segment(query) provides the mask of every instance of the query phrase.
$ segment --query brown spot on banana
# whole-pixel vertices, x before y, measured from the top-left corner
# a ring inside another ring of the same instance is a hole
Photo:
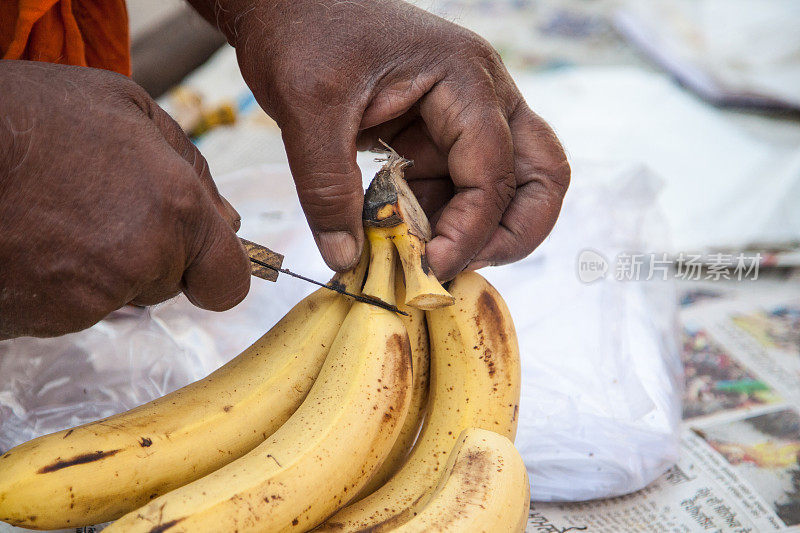
[[[510,346],[503,312],[500,305],[496,300],[494,295],[489,292],[484,290],[477,299],[477,310],[476,321],[479,328],[483,329],[492,346],[503,349],[503,353],[511,353]]]
[[[494,376],[496,368],[495,356],[508,357],[515,353],[507,333],[508,329],[500,304],[496,300],[494,295],[484,290],[477,299],[477,310],[475,316],[476,327],[481,335],[481,343],[484,348],[482,359],[487,366],[490,376]],[[506,365],[508,361],[501,361],[500,365]]]
[[[150,529],[148,533],[162,533],[166,531],[181,522],[183,518],[179,519],[176,519],[156,526]]]
[[[36,473],[43,474],[53,472],[76,465],[85,464],[101,460],[107,457],[112,456],[121,451],[121,449],[115,449],[117,450],[103,451],[97,451],[95,452],[82,454],[66,460],[62,460],[58,459],[52,463],[39,469]]]
[[[411,369],[412,361],[412,355],[410,341],[407,335],[402,335],[394,334],[387,340],[387,350],[403,354],[403,359],[408,362],[408,366],[399,363],[398,359],[397,374],[404,379],[406,373]]]
[[[346,290],[347,288],[345,284],[336,279],[332,279],[328,284],[330,287],[337,291]]]
[[[422,271],[427,275],[431,275],[432,271],[428,262],[427,257],[427,253],[423,251],[420,255],[420,266]]]

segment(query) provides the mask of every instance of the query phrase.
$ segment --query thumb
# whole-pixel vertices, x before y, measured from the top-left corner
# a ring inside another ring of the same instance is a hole
[[[208,310],[219,311],[230,309],[243,300],[249,290],[251,271],[249,259],[240,241],[227,221],[222,218],[210,204],[204,210],[203,223],[196,226],[189,250],[189,262],[183,274],[182,285],[183,292],[194,305]]]
[[[333,270],[342,271],[352,267],[358,260],[364,239],[361,219],[363,204],[363,190],[360,171],[356,162],[356,143],[357,121],[333,120],[326,124],[315,123],[312,128],[289,125],[283,128],[283,139],[300,202],[323,259]]]

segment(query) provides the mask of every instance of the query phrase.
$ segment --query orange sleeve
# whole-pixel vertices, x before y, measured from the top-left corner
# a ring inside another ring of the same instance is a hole
[[[0,0],[0,56],[4,59],[19,59],[95,67],[130,75],[130,48],[128,22],[125,0]]]

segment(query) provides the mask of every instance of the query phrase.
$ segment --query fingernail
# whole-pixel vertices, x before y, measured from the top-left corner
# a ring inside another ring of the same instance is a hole
[[[358,252],[355,238],[350,233],[342,231],[336,231],[332,232],[326,232],[318,234],[318,245],[323,258],[330,268],[337,271],[341,271],[351,267],[358,260]]]

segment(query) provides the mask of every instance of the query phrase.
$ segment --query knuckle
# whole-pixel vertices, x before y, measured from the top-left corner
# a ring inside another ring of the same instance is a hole
[[[121,100],[122,104],[130,109],[139,111],[149,118],[153,119],[154,113],[154,106],[157,105],[143,87],[126,77],[121,75],[106,78],[103,83],[109,92]]]
[[[462,29],[461,38],[455,56],[460,60],[466,59],[491,76],[503,65],[502,59],[499,53],[493,45],[486,39],[472,30]]]
[[[495,265],[502,265],[518,261],[528,256],[536,247],[538,243],[534,236],[534,232],[532,228],[525,227],[505,226],[501,226],[501,231],[498,232],[499,240],[493,254],[485,259]]]
[[[314,172],[303,176],[298,182],[298,194],[302,205],[307,214],[314,218],[315,225],[341,225],[343,217],[351,218],[359,215],[363,201],[363,192],[360,187],[354,187],[351,173],[332,173]]]
[[[571,168],[565,151],[554,132],[548,125],[542,148],[545,154],[543,171],[548,180],[558,188],[561,189],[562,195],[566,192],[571,180]]]
[[[176,175],[170,180],[171,184],[163,194],[163,211],[162,216],[168,221],[182,225],[190,224],[198,222],[203,206],[208,200],[205,192],[196,177],[187,177],[182,173]]]
[[[291,69],[282,69],[282,72],[293,72],[294,74],[288,76],[285,81],[285,94],[284,98],[289,100],[295,105],[304,103],[315,106],[322,104],[329,106],[341,104],[345,99],[347,92],[345,84],[346,78],[329,63],[316,58],[308,60],[304,69],[296,69],[296,61]]]
[[[556,165],[554,167],[551,172],[551,178],[561,189],[561,195],[563,196],[569,188],[571,181],[571,167],[565,155],[564,155],[562,160]]]
[[[565,149],[551,127],[525,104],[521,102],[516,108],[511,120],[515,121],[519,120],[534,136],[536,142],[534,150],[529,148],[523,152],[523,158],[518,160],[522,168],[522,176],[525,182],[538,179],[545,181],[559,190],[562,196],[567,192],[571,179],[571,169]],[[535,163],[525,162],[526,158]]]
[[[187,139],[181,130],[177,127],[171,135],[180,136],[184,137],[179,144],[181,148],[179,155],[190,165],[197,176],[203,179],[209,180],[213,183],[208,162],[204,156],[194,144]]]
[[[472,108],[472,104],[463,100],[455,98],[444,110],[444,120],[442,126],[442,130],[449,133],[447,141],[448,145],[452,144],[456,139],[465,126],[466,118],[474,115],[470,112]]]
[[[154,248],[163,265],[162,271],[173,263],[184,262],[197,250],[198,236],[206,233],[215,227],[217,222],[214,215],[217,211],[213,201],[196,176],[188,176],[184,173],[178,173],[168,178],[159,200],[153,210],[152,223],[145,229],[150,240],[159,244]],[[182,249],[179,243],[184,243]]]
[[[501,64],[502,62],[499,52],[493,47],[489,41],[476,33],[471,33],[471,43],[472,53],[477,57],[492,65]]]
[[[510,169],[505,172],[498,175],[497,180],[494,184],[494,189],[496,200],[496,208],[501,212],[505,211],[506,207],[510,204],[516,193],[516,181],[514,171]]]

